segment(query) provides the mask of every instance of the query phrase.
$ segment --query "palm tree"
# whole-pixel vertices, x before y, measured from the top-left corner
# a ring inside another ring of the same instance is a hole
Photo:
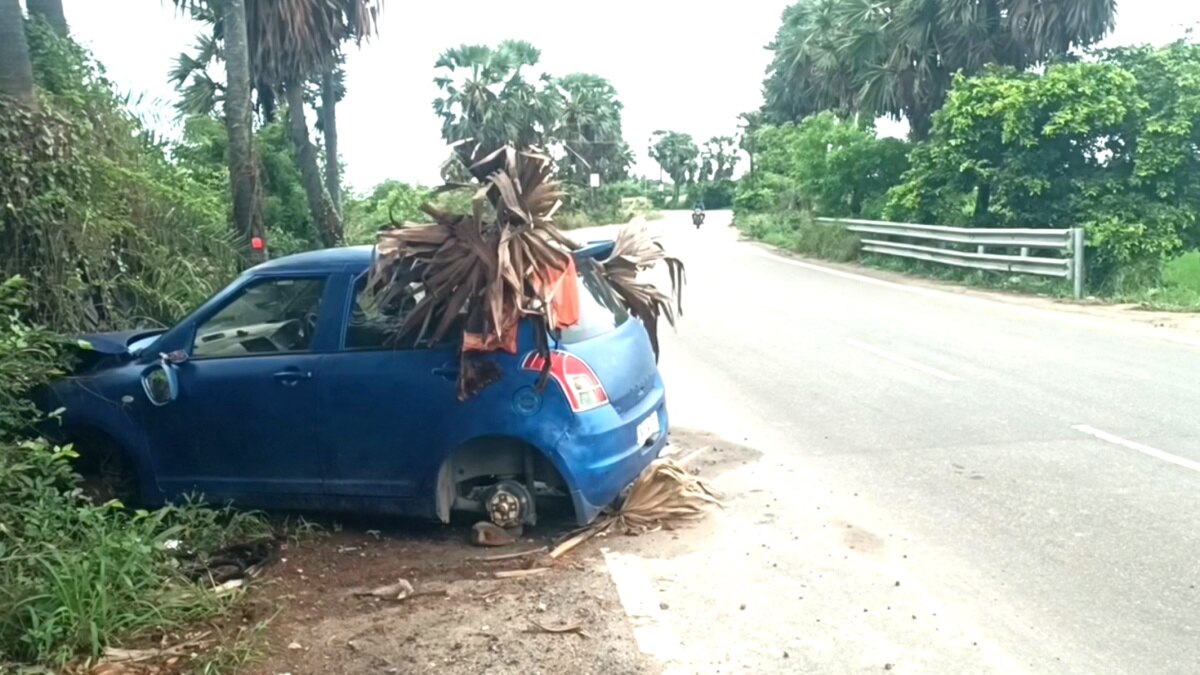
[[[771,122],[793,121],[819,110],[833,110],[843,114],[886,115],[909,120],[912,138],[920,140],[929,134],[932,114],[940,107],[957,71],[973,75],[992,62],[1022,69],[1068,54],[1071,50],[1096,43],[1112,29],[1116,0],[809,0],[802,0],[786,10],[776,39],[769,47],[776,52],[763,87],[766,101],[764,111]]]
[[[258,82],[272,91],[282,91],[288,104],[288,125],[313,220],[326,246],[340,245],[343,237],[343,227],[340,215],[322,177],[317,150],[310,137],[305,111],[304,85],[307,81],[324,76],[335,64],[344,42],[352,40],[359,42],[375,33],[378,7],[372,0],[295,0],[286,3],[267,0],[251,0],[248,28],[252,50],[252,68]],[[336,146],[333,155],[330,161],[337,163]],[[326,115],[333,114],[330,105]]]
[[[26,4],[31,17],[37,16],[45,20],[59,37],[66,38],[70,34],[63,9],[62,0],[26,0]]]
[[[584,182],[588,173],[599,173],[605,182],[618,179],[626,173],[629,165],[623,157],[631,153],[622,138],[622,103],[618,100],[616,91],[609,81],[596,75],[577,73],[555,80],[557,90],[562,99],[562,108],[554,136],[556,141],[563,144],[567,153],[568,178],[576,182]]]
[[[180,55],[171,76],[184,93],[179,109],[193,114],[212,112],[221,103],[228,139],[228,163],[233,210],[233,227],[236,235],[248,244],[253,238],[264,243],[260,250],[249,249],[253,258],[266,259],[267,253],[259,171],[253,148],[251,53],[248,33],[246,0],[174,0],[176,6],[189,12],[192,18],[209,23],[213,28],[211,34],[201,35],[198,39],[196,56]],[[205,69],[219,54],[224,61],[225,85],[218,85]]]
[[[265,227],[261,211],[261,195],[259,173],[253,150],[253,126],[251,103],[250,55],[247,29],[245,0],[224,0],[223,22],[224,26],[224,59],[226,66],[226,93],[224,110],[229,143],[229,166],[235,228],[244,239],[265,242]],[[252,254],[264,259],[268,256],[264,243],[257,253],[252,249]]]
[[[699,149],[689,134],[671,131],[656,131],[654,135],[656,141],[651,148],[650,157],[655,160],[671,178],[673,182],[673,204],[677,205],[682,185],[692,183],[700,169],[696,162],[699,155]]]
[[[484,45],[465,45],[445,51],[435,64],[436,74],[434,81],[442,93],[433,102],[434,111],[442,120],[442,138],[455,148],[455,155],[464,161],[507,145],[520,149],[545,146],[562,104],[556,92],[549,87],[549,78],[543,74],[532,81],[525,76],[524,69],[536,67],[540,59],[540,51],[527,42],[508,40],[494,48]]]
[[[371,0],[294,0],[285,3],[274,0],[239,0],[245,7],[249,73],[257,107],[265,119],[273,119],[277,97],[281,92],[288,105],[288,127],[312,220],[326,246],[341,244],[343,227],[338,206],[340,194],[337,164],[335,94],[332,106],[324,102],[319,111],[326,142],[327,167],[333,175],[322,177],[317,148],[312,142],[306,117],[305,85],[312,80],[322,81],[332,68],[337,68],[344,41],[358,42],[374,34],[379,2]],[[211,33],[200,37],[195,55],[181,54],[171,75],[184,96],[179,105],[181,112],[202,115],[222,100],[227,104],[232,94],[213,81],[206,71],[207,65],[221,54],[216,43],[227,40],[226,13],[219,13],[225,0],[175,0],[192,10],[192,17],[211,24]],[[250,106],[249,88],[246,96],[237,98]]]
[[[345,73],[340,63],[330,64],[322,75],[320,86],[320,105],[318,109],[318,127],[324,140],[325,160],[325,183],[334,209],[341,215],[341,184],[338,142],[336,107],[345,94]]]
[[[755,154],[757,150],[754,140],[754,134],[763,125],[763,113],[762,110],[739,114],[739,121],[738,147],[747,155],[749,162],[749,175],[755,175]]]
[[[19,0],[0,0],[0,96],[8,97],[27,107],[33,107],[35,102],[32,66],[25,32],[24,21]]]

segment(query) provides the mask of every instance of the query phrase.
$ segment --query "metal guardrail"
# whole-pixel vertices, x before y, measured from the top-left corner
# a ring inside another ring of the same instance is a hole
[[[1075,298],[1082,298],[1084,287],[1084,249],[1083,228],[1031,229],[964,228],[837,218],[816,218],[819,223],[841,226],[860,235],[877,235],[871,238],[861,237],[861,251],[970,268],[1046,276],[1072,280]],[[1033,255],[1034,252],[1061,252],[1058,256]],[[1005,249],[1005,253],[987,252],[996,248]],[[956,247],[968,246],[974,250],[962,250]]]

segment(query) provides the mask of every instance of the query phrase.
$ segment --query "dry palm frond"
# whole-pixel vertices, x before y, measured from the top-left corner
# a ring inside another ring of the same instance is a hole
[[[423,209],[434,221],[433,225],[397,227],[380,233],[368,286],[378,307],[400,307],[404,316],[395,334],[398,339],[417,331],[419,340],[441,341],[454,329],[463,333],[458,396],[463,401],[500,377],[498,365],[472,354],[502,350],[515,353],[518,324],[523,317],[533,316],[554,326],[550,311],[555,276],[567,268],[575,245],[552,225],[552,216],[561,203],[562,191],[549,177],[553,169],[550,158],[540,153],[504,147],[473,162],[467,169],[480,181],[469,215],[454,214],[426,205]]]
[[[588,539],[616,527],[628,534],[637,534],[668,527],[681,522],[697,520],[703,517],[711,507],[721,505],[720,497],[702,481],[671,459],[661,458],[649,464],[632,485],[624,501],[615,512],[603,516],[591,525],[572,534],[557,545],[550,553],[551,558],[557,559]]]
[[[644,223],[631,223],[621,229],[615,241],[612,254],[598,265],[606,279],[632,314],[642,321],[648,332],[656,357],[659,353],[658,332],[658,319],[661,314],[673,328],[677,311],[682,316],[682,288],[686,281],[685,268],[681,260],[666,254],[662,246]],[[657,265],[661,261],[666,265],[670,276],[671,294],[666,294],[653,284],[639,279],[639,275]]]

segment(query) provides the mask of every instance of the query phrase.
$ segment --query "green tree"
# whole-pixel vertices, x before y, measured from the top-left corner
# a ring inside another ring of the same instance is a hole
[[[345,214],[347,226],[347,243],[352,244],[373,244],[380,228],[397,224],[430,222],[428,216],[421,210],[421,206],[433,198],[429,190],[395,180],[385,180],[361,196],[349,195],[346,203]]]
[[[586,184],[590,173],[599,173],[605,184],[625,179],[632,161],[632,153],[622,137],[622,115],[623,105],[619,100],[615,89],[607,79],[595,75],[578,73],[554,80],[562,101],[558,122],[553,134],[554,140],[565,147],[566,157],[562,165],[566,180],[579,184]]]
[[[484,45],[464,45],[445,51],[435,64],[436,72],[434,82],[442,93],[433,102],[434,111],[442,121],[442,137],[463,160],[478,156],[483,152],[511,144],[518,148],[545,147],[559,118],[561,100],[547,75],[530,75],[525,71],[537,68],[541,52],[526,41],[507,40],[494,48]]]
[[[683,186],[692,183],[698,171],[697,161],[700,151],[690,134],[672,131],[655,131],[654,136],[655,141],[650,150],[650,155],[672,179],[673,187],[672,205],[678,205],[680,191]]]
[[[1127,276],[1154,273],[1165,256],[1178,249],[1184,237],[1195,231],[1200,202],[1196,173],[1196,113],[1200,111],[1200,50],[1195,45],[1179,44],[1162,49],[1138,48],[1101,53],[1099,62],[1052,65],[1041,75],[999,69],[971,78],[959,77],[934,122],[932,139],[912,153],[912,167],[889,196],[888,211],[893,217],[938,223],[1033,227],[1086,226],[1091,253],[1090,272],[1096,282],[1120,285]]]
[[[955,72],[977,73],[990,63],[1023,69],[1068,55],[1074,49],[1094,44],[1112,29],[1116,0],[1060,0],[1056,2],[1032,2],[1022,0],[802,0],[785,10],[775,41],[769,47],[776,53],[764,85],[765,111],[773,122],[795,121],[817,111],[832,110],[845,114],[886,115],[909,120],[912,138],[919,140],[928,136],[933,112],[940,108]]]
[[[26,0],[26,5],[31,17],[37,17],[45,20],[59,38],[69,37],[69,30],[61,0]]]
[[[32,67],[25,31],[24,21],[19,0],[0,0],[0,96],[6,96],[15,100],[25,106],[33,106],[35,101]]]
[[[714,136],[707,141],[701,151],[701,166],[699,174],[700,182],[715,181],[727,181],[731,179],[736,165],[740,158],[737,153],[738,149],[738,143],[736,139],[730,136]]]
[[[224,91],[207,73],[208,64],[224,52],[217,42],[228,43],[229,2],[243,2],[247,37],[249,79],[256,94],[255,102],[267,122],[273,121],[276,97],[281,93],[287,104],[288,128],[310,209],[325,246],[337,245],[342,239],[342,223],[333,193],[339,193],[336,135],[336,89],[319,107],[327,146],[327,171],[332,161],[334,177],[322,176],[317,147],[312,142],[305,113],[307,106],[305,87],[308,82],[317,80],[324,89],[326,77],[333,78],[329,86],[337,87],[336,70],[344,42],[367,39],[375,30],[378,4],[370,0],[299,0],[287,4],[263,0],[175,0],[191,9],[193,18],[211,25],[198,42],[196,55],[181,54],[171,75],[184,96],[179,106],[185,113],[204,114],[219,101],[227,106],[234,98],[231,91]],[[243,97],[240,91],[235,101],[250,107],[249,87]]]
[[[896,139],[876,137],[873,129],[842,120],[828,111],[811,117],[797,125],[765,126],[755,132],[754,145],[759,148],[758,173],[765,178],[759,184],[773,185],[786,207],[808,210],[819,216],[878,216],[882,208],[883,196],[891,186],[898,182],[907,167],[908,144]]]
[[[747,156],[749,160],[749,174],[754,176],[756,168],[756,153],[758,149],[753,140],[754,134],[764,123],[763,112],[759,110],[739,115],[739,132],[737,138],[738,146]]]

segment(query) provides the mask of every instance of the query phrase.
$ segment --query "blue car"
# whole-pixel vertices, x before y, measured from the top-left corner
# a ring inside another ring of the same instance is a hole
[[[536,388],[543,364],[534,321],[520,325],[518,354],[495,354],[503,378],[464,403],[457,400],[458,344],[397,343],[393,338],[396,317],[381,316],[363,292],[372,255],[371,247],[336,248],[280,258],[254,267],[171,329],[86,336],[93,348],[73,374],[52,384],[46,406],[62,409],[63,439],[76,443],[84,472],[118,467],[131,497],[149,506],[199,492],[210,502],[260,508],[370,512],[449,521],[452,510],[484,513],[501,526],[536,523],[538,496],[568,497],[580,525],[592,521],[659,453],[667,441],[668,421],[663,384],[645,326],[631,317],[587,259],[610,255],[612,241],[592,244],[576,253],[581,302],[580,322],[550,336],[550,380],[543,389]]]

